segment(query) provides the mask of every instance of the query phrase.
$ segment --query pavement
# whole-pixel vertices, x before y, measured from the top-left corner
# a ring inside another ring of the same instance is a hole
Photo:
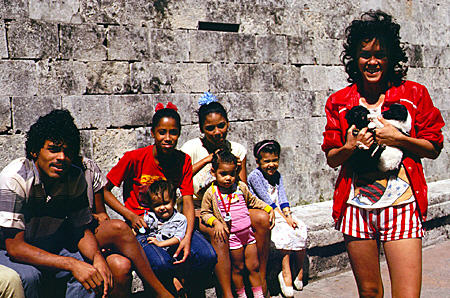
[[[423,248],[422,275],[422,285],[421,298],[439,298],[450,297],[450,240]],[[303,291],[296,291],[293,297],[312,297],[316,298],[339,297],[358,297],[357,287],[353,275],[352,270],[326,277],[315,281],[311,281],[304,287]],[[391,293],[389,275],[386,262],[384,260],[381,264],[382,277],[384,286],[385,297],[391,297]]]

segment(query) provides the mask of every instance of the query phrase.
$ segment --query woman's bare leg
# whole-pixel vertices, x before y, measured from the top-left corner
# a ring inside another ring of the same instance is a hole
[[[202,233],[207,234],[211,244],[216,252],[217,256],[217,263],[215,267],[215,273],[222,290],[222,294],[224,298],[232,298],[233,294],[231,284],[231,267],[230,256],[229,245],[228,241],[224,242],[221,242],[214,239],[214,231],[212,228],[205,226],[200,220],[199,228]]]
[[[296,261],[299,271],[296,278],[297,279],[301,281],[303,280],[303,271],[304,259],[306,254],[306,250],[304,249],[297,251],[294,252]]]
[[[286,286],[291,287],[292,285],[292,274],[290,266],[290,251],[285,250],[281,250],[282,258],[282,273],[284,281]]]
[[[412,239],[406,239],[390,241],[384,243],[384,249],[388,266],[391,281],[392,297],[400,297],[411,298],[420,297],[422,278],[422,241],[419,237]]]
[[[359,297],[383,297],[383,287],[380,270],[379,257],[379,249],[376,240],[372,240],[360,239],[344,235],[344,239],[353,272],[358,287]]]
[[[162,284],[153,272],[144,251],[131,230],[127,224],[123,220],[114,219],[114,220],[101,221],[95,232],[96,237],[100,247],[113,247],[131,261],[140,277],[155,291],[158,297],[173,297]]]
[[[269,256],[271,232],[270,228],[269,217],[268,213],[262,210],[258,209],[249,209],[251,219],[252,227],[255,232],[256,243],[257,247],[259,260],[261,281],[262,281],[262,286],[265,297],[269,297],[266,280],[266,276],[267,264]]]

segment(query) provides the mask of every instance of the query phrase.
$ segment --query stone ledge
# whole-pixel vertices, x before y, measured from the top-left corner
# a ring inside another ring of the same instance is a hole
[[[334,222],[331,216],[332,210],[332,201],[326,201],[324,202],[311,204],[292,208],[294,215],[305,222],[308,227],[308,234],[309,236],[307,254],[305,262],[305,280],[317,278],[349,268],[349,264],[343,241],[342,234],[334,229]],[[450,230],[450,179],[428,183],[429,191],[428,189],[429,204],[427,221],[424,224],[426,231],[423,241],[424,247],[449,239]],[[279,291],[279,287],[277,279],[277,275],[281,269],[281,264],[280,255],[273,249],[268,263],[274,264],[268,267],[267,278],[268,286],[271,294],[276,295]],[[142,291],[142,282],[135,276],[133,283],[133,293]],[[207,295],[209,297],[215,297],[215,290],[209,289]]]

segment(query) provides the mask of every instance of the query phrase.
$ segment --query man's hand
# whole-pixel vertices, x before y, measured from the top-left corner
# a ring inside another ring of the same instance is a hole
[[[74,278],[81,283],[86,290],[93,290],[97,291],[103,283],[103,278],[99,271],[92,265],[85,262],[73,259],[73,263],[71,266],[71,272]]]
[[[223,223],[216,219],[213,223],[214,227],[214,238],[219,241],[222,242],[226,242],[226,239],[227,241],[229,235],[229,231],[227,226],[222,224]]]
[[[103,296],[101,297],[105,298],[111,290],[113,287],[113,276],[104,258],[100,252],[98,252],[94,257],[93,261],[93,265],[97,270],[99,272],[103,279],[104,289]]]
[[[191,238],[189,237],[185,237],[180,243],[176,251],[173,256],[176,260],[178,256],[183,250],[183,255],[182,259],[175,262],[172,264],[177,264],[185,262],[188,257],[190,253]]]

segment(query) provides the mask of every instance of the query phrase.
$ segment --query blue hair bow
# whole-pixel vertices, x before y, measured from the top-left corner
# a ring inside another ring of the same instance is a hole
[[[203,96],[198,100],[198,103],[200,106],[208,104],[212,102],[217,102],[218,100],[216,96],[209,92],[205,92]]]

